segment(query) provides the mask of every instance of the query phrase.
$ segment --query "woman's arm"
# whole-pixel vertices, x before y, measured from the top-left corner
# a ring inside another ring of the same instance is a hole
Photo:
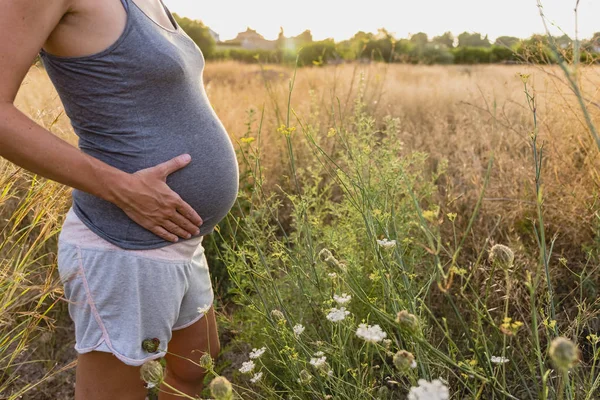
[[[196,234],[202,221],[199,215],[173,191],[166,184],[167,175],[189,164],[189,156],[183,155],[161,164],[132,174],[126,173],[82,152],[34,122],[15,107],[14,102],[17,92],[35,57],[61,19],[70,9],[74,0],[0,0],[0,156],[36,174],[97,196],[115,204],[137,223],[166,240],[177,241],[177,236],[186,237],[190,234]]]

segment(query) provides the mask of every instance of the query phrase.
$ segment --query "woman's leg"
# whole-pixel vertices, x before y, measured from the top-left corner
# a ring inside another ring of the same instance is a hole
[[[178,356],[184,357],[198,363],[202,354],[209,353],[214,360],[219,353],[220,347],[215,314],[212,306],[203,318],[188,327],[178,330],[174,330],[172,337],[168,345],[168,352],[176,354],[167,354],[165,357],[167,364],[165,382],[184,393],[192,396],[200,396],[203,386],[203,381],[206,370]],[[181,396],[173,395],[171,390],[162,385],[158,400],[182,400]]]
[[[85,354],[78,354],[78,361],[76,369],[76,377],[75,400],[104,400],[109,399],[132,400],[144,400],[147,393],[144,382],[140,379],[140,367],[132,366],[125,364],[110,353],[97,351],[93,351]]]

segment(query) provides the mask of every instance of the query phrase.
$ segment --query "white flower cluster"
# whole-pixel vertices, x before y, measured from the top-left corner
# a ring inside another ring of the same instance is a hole
[[[341,296],[335,295],[334,293],[333,297],[334,301],[339,305],[343,305],[351,301],[351,295],[345,294],[347,293],[342,293]]]
[[[256,366],[253,360],[258,358],[263,355],[266,350],[266,347],[262,347],[259,349],[254,348],[249,354],[250,360],[242,363],[242,367],[238,369],[242,373],[249,373],[253,371]],[[251,380],[253,383],[259,380],[262,376],[262,372],[257,372]]]
[[[256,383],[262,378],[263,374],[262,372],[257,372],[259,373],[254,374],[253,378],[252,378],[249,380],[253,383]]]
[[[396,245],[396,240],[389,240],[386,238],[382,239],[384,240],[377,240],[377,242],[379,245],[381,247],[385,249],[390,249],[395,247]]]
[[[256,359],[260,357],[266,351],[266,347],[263,347],[259,349],[253,348],[254,349],[250,352],[249,357],[251,359]]]
[[[490,359],[491,362],[497,364],[502,364],[506,363],[510,361],[509,359],[501,356],[492,356]]]
[[[202,306],[197,309],[200,314],[205,314],[209,311],[212,306],[212,304],[207,304],[203,306]]]
[[[423,379],[418,379],[418,387],[411,387],[408,396],[408,400],[449,400],[449,390],[440,379],[436,379],[431,382],[429,382]]]
[[[298,337],[305,331],[305,327],[304,326],[300,324],[296,324],[293,328],[293,331],[296,337]]]
[[[360,324],[355,334],[360,338],[368,342],[374,343],[382,341],[387,335],[381,328],[379,325],[374,325],[372,326],[364,324]]]
[[[243,361],[241,369],[240,367],[239,370],[242,373],[249,373],[253,371],[255,367],[255,365],[254,361],[250,360],[245,362],[244,363]]]
[[[317,357],[319,358],[311,358],[310,363],[312,365],[318,368],[324,366],[326,362],[326,356]]]
[[[346,307],[340,307],[340,309],[338,309],[334,307],[335,308],[331,308],[327,316],[326,317],[327,319],[333,322],[338,322],[343,320],[347,317],[346,316],[350,314],[351,313],[344,308]]]
[[[333,376],[333,371],[327,362],[327,358],[322,351],[317,351],[319,352],[314,353],[314,357],[311,358],[309,362],[312,365],[318,370],[321,375],[331,377]],[[307,379],[303,379],[299,380],[300,383],[304,383],[300,381],[310,381],[311,378],[307,377],[303,377]],[[305,376],[308,372],[304,372]]]

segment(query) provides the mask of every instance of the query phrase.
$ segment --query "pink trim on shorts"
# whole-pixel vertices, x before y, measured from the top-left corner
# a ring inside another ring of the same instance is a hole
[[[124,249],[109,242],[92,231],[81,221],[72,208],[70,208],[66,215],[58,240],[72,243],[82,248],[95,248],[107,251],[120,251],[135,255],[157,259],[162,259],[170,261],[190,261],[202,242],[204,237],[202,236],[196,236],[189,239],[185,239],[179,238],[179,241],[160,248],[141,250],[136,250]]]
[[[172,331],[179,330],[186,328],[192,325],[204,317],[206,315],[203,313],[199,313],[199,315],[192,320],[180,326],[174,327],[171,328]]]

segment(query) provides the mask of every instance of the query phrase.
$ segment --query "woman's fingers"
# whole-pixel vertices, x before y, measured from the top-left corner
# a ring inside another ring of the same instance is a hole
[[[184,229],[179,226],[175,223],[170,220],[168,220],[163,223],[163,228],[167,230],[167,231],[176,235],[183,238],[187,239],[191,237],[191,234]]]
[[[191,160],[189,154],[182,154],[158,165],[138,171],[133,174],[136,178],[131,182],[133,198],[124,204],[138,216],[134,218],[136,222],[165,240],[176,241],[177,236],[188,239],[192,235],[199,235],[199,227],[203,222],[199,214],[173,190],[165,183],[168,175],[186,166]]]
[[[187,154],[182,154],[167,161],[156,165],[150,168],[153,172],[157,172],[160,177],[164,180],[167,176],[176,171],[186,166],[190,163],[191,159],[191,155]]]
[[[171,217],[171,221],[191,235],[195,235],[199,233],[199,228],[188,220],[187,218],[177,212],[172,216]]]
[[[177,211],[189,221],[197,227],[201,225],[203,222],[202,218],[199,215],[190,205],[181,199],[176,208]]]
[[[148,229],[156,235],[166,240],[173,242],[177,242],[179,240],[178,239],[177,235],[175,235],[167,231],[167,230],[160,226],[155,226],[150,229]]]

